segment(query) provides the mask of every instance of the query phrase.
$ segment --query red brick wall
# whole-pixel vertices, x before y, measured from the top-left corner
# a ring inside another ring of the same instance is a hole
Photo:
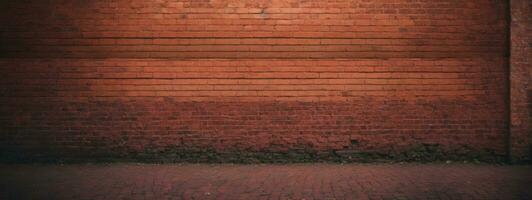
[[[0,81],[3,86],[0,91],[0,121],[2,149],[27,156],[58,154],[62,156],[126,156],[140,152],[179,149],[211,148],[220,151],[285,151],[297,149],[325,151],[341,151],[393,153],[406,151],[419,144],[437,145],[443,151],[455,154],[481,152],[503,155],[507,144],[508,126],[507,78],[508,72],[508,2],[487,0],[461,1],[362,0],[358,1],[296,1],[292,0],[262,1],[219,0],[207,1],[182,0],[178,1],[79,1],[17,1],[0,3],[1,39]]]
[[[526,0],[511,0],[511,7],[512,18],[511,27],[511,90],[511,152],[514,160],[530,160],[532,151],[530,146],[532,139],[532,103],[532,78],[531,63],[532,53],[530,49],[532,42],[531,38],[532,18],[531,10],[532,6],[531,2]]]

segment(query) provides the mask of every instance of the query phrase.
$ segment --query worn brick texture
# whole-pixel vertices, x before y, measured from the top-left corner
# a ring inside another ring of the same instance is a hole
[[[532,152],[531,144],[532,138],[532,78],[531,62],[532,54],[530,49],[532,44],[531,36],[532,26],[532,2],[525,0],[511,0],[511,15],[512,19],[511,26],[511,78],[511,132],[511,151],[513,159],[518,161],[523,160],[530,160]]]
[[[427,1],[423,0],[256,0],[252,1],[230,0],[93,0],[47,1],[28,0],[24,1],[1,1],[0,6],[0,103],[1,151],[23,157],[69,156],[124,157],[138,153],[164,151],[175,149],[211,149],[222,152],[262,152],[299,150],[395,153],[406,151],[417,145],[436,145],[441,151],[470,155],[505,155],[508,146],[508,104],[509,6],[507,1],[481,0],[460,1],[456,0]],[[516,122],[528,116],[530,91],[522,91],[520,85],[518,90],[512,92],[512,107],[519,111],[512,112],[514,126],[524,136],[528,126],[526,121]],[[513,35],[514,50],[523,51],[529,49],[524,30]],[[512,62],[520,65],[511,72],[528,69],[527,51],[520,56],[514,55]],[[516,135],[514,150],[521,153],[524,149],[523,137]],[[511,84],[529,84],[529,79],[519,71],[520,78]],[[522,19],[513,23],[519,30],[526,22]],[[521,13],[530,12],[516,4]]]

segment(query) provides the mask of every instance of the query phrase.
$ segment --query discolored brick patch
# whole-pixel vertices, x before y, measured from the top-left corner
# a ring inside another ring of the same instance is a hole
[[[447,164],[351,164],[347,165],[331,164],[260,165],[216,165],[194,164],[171,165],[117,164],[103,165],[0,165],[0,194],[2,199],[532,199],[532,194],[529,187],[532,183],[532,169],[527,166],[511,166]]]

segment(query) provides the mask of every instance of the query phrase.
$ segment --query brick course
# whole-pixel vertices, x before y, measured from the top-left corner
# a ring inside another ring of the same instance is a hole
[[[267,1],[256,3],[222,0],[205,2],[117,0],[113,1],[53,1],[25,3],[13,2],[4,3],[3,16],[4,31],[3,40],[4,56],[12,57],[79,58],[276,58],[423,58],[475,57],[484,56],[496,57],[506,50],[506,26],[505,6],[502,1],[480,0],[472,2],[448,1],[435,2],[403,0],[346,1]]]
[[[437,145],[442,151],[470,155],[477,151],[496,156],[505,154],[508,134],[508,47],[508,2],[483,0],[467,1],[334,1],[126,1],[111,1],[40,1],[2,2],[0,67],[1,85],[0,128],[6,132],[2,137],[2,149],[26,156],[59,154],[63,157],[76,156],[110,156],[123,157],[140,152],[165,150],[175,148],[211,148],[217,151],[287,151],[297,149],[323,151],[343,151],[393,153],[405,151],[416,145]]]

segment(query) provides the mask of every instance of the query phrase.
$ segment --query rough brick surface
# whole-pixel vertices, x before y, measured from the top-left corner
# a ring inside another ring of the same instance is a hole
[[[347,150],[358,152],[399,152],[419,144],[429,144],[450,152],[472,151],[500,155],[505,155],[508,119],[508,41],[507,2],[486,0],[464,1],[414,1],[409,0],[335,1],[161,1],[118,0],[114,1],[10,1],[1,3],[0,81],[3,86],[0,90],[0,127],[4,133],[1,137],[3,151],[31,157],[59,153],[64,156],[83,155],[105,155],[126,156],[132,153],[177,148],[210,148],[220,151],[285,151],[293,149],[311,149],[320,151]]]
[[[481,0],[469,1],[448,0],[444,1],[379,0],[365,1],[301,1],[297,0],[255,1],[222,0],[210,1],[154,1],[132,0],[98,1],[56,1],[32,1],[25,3],[13,1],[3,2],[2,21],[4,29],[2,45],[4,56],[15,57],[45,57],[106,58],[110,57],[143,58],[364,58],[419,57],[439,58],[458,57],[499,56],[506,48],[506,6],[504,1]]]
[[[511,85],[511,148],[513,160],[525,160],[531,158],[532,150],[530,144],[532,144],[532,95],[532,76],[531,63],[532,53],[530,49],[532,42],[531,35],[532,15],[531,13],[532,5],[530,1],[522,0],[512,0],[511,5],[512,18],[511,29]]]

